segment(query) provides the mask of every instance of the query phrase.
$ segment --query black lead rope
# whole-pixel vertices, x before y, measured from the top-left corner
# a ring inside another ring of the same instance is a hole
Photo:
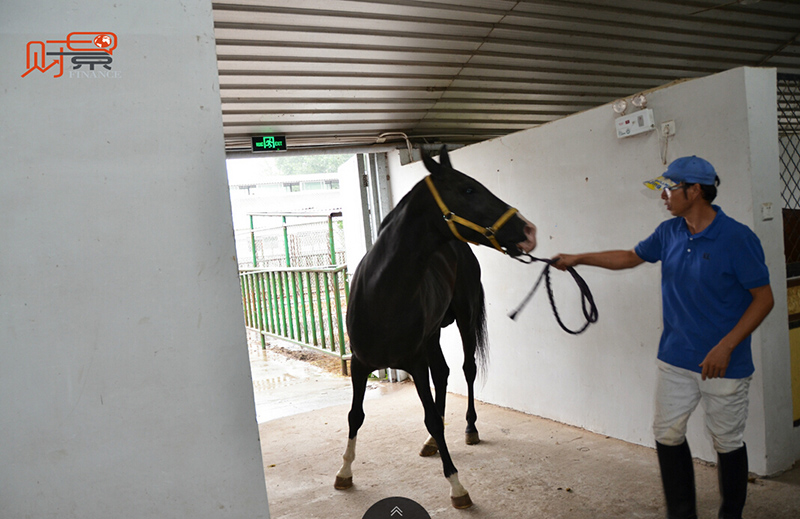
[[[586,322],[578,331],[571,330],[564,325],[558,313],[551,285],[550,275],[549,270],[556,261],[545,259],[537,258],[527,254],[523,254],[522,256],[529,258],[527,260],[520,257],[513,257],[519,261],[528,264],[538,261],[546,263],[546,264],[533,287],[516,309],[509,313],[509,317],[514,320],[533,296],[544,278],[550,303],[555,317],[561,328],[568,333],[573,335],[577,335],[585,331],[590,324],[596,322],[598,318],[598,312],[591,292],[585,281],[576,271],[573,267],[567,267],[566,271],[571,274],[577,285],[581,293],[582,303],[582,309]]]

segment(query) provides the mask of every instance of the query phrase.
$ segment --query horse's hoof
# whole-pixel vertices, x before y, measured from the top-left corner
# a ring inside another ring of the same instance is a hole
[[[352,476],[345,478],[337,476],[335,481],[334,488],[338,490],[345,490],[351,488],[353,485],[353,480]]]
[[[456,497],[451,497],[452,506],[457,509],[463,509],[470,508],[473,504],[468,493],[462,496]]]
[[[423,446],[419,453],[420,456],[425,457],[429,457],[435,455],[438,451],[438,447],[435,445],[430,445],[426,443]]]
[[[480,443],[479,433],[477,432],[472,432],[470,433],[466,433],[465,437],[465,441],[467,445],[476,445]]]

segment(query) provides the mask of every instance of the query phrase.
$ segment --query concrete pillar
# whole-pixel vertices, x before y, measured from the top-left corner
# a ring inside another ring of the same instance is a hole
[[[207,0],[142,0],[51,2],[40,0],[3,0],[0,9],[0,241],[0,516],[12,518],[269,518],[269,514],[243,324],[226,177],[211,5]],[[101,55],[46,55],[93,49]],[[75,70],[72,58],[84,63]]]

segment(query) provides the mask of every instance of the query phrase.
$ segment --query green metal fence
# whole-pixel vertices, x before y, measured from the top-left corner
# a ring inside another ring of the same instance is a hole
[[[258,212],[248,213],[250,228],[236,230],[237,252],[240,268],[263,268],[280,266],[307,267],[338,265],[345,263],[343,219],[341,211],[332,212],[310,212],[294,213]]]
[[[290,267],[244,270],[240,271],[240,278],[246,327],[260,333],[263,341],[265,335],[275,336],[327,354],[339,357],[342,362],[342,373],[347,374],[347,361],[350,357],[347,345],[344,318],[349,292],[347,277],[347,266],[315,267],[317,268]]]
[[[343,374],[347,375],[347,361],[350,357],[347,344],[344,319],[349,292],[347,268],[344,264],[342,213],[337,211],[328,213],[250,213],[250,228],[245,236],[237,235],[237,248],[240,264],[240,279],[246,327],[260,334],[262,348],[266,347],[265,336],[274,336],[340,358]],[[258,218],[268,225],[255,227],[254,218]],[[245,244],[249,246],[247,254],[243,258],[240,250]]]

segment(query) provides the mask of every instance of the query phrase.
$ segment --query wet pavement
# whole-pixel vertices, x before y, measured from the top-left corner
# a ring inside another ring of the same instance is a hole
[[[278,352],[250,346],[250,362],[253,381],[257,421],[259,423],[344,404],[350,404],[352,395],[350,378],[332,373],[306,362],[288,357]],[[369,383],[365,399],[377,398],[386,391],[384,384]],[[300,349],[296,346],[281,342],[281,348]]]

